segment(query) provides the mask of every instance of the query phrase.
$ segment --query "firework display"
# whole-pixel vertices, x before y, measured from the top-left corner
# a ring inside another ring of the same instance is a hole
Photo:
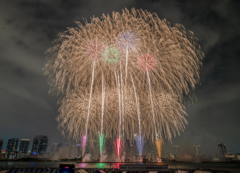
[[[81,141],[82,153],[83,158],[84,157],[86,144],[87,140],[87,136],[86,135],[82,135],[81,137]]]
[[[131,11],[124,9],[121,14],[113,11],[112,16],[102,14],[101,18],[93,17],[90,23],[86,22],[84,25],[77,21],[78,28],[69,28],[67,32],[59,34],[59,38],[55,40],[53,47],[48,50],[48,54],[44,68],[45,74],[49,76],[50,92],[65,96],[58,102],[62,105],[59,110],[60,114],[57,119],[59,122],[59,127],[64,135],[68,135],[77,140],[82,136],[82,144],[85,148],[87,138],[99,137],[99,143],[103,148],[105,136],[110,136],[116,138],[115,147],[118,158],[122,147],[122,140],[127,139],[137,140],[139,151],[142,156],[142,151],[145,140],[155,141],[159,156],[161,156],[161,152],[162,142],[164,138],[170,140],[184,130],[185,124],[187,124],[185,108],[182,102],[184,95],[188,95],[191,89],[194,89],[199,79],[199,72],[203,55],[197,40],[192,31],[186,30],[183,25],[175,24],[172,26],[166,19],[161,20],[155,13],[151,13],[147,11],[131,9]],[[133,135],[137,132],[137,138]],[[102,154],[102,147],[100,151]]]
[[[137,62],[139,68],[144,71],[151,71],[155,65],[155,60],[153,56],[149,54],[145,53],[143,54],[139,57],[139,58]]]
[[[158,153],[159,158],[161,158],[162,142],[163,142],[162,139],[157,139],[155,142],[155,143]]]
[[[114,144],[116,152],[118,158],[118,160],[120,156],[120,152],[122,147],[122,142],[120,138],[116,138],[116,142],[114,142]]]
[[[103,58],[106,62],[111,63],[115,63],[119,61],[120,59],[120,55],[119,50],[114,47],[108,47],[104,50],[103,54]]]
[[[100,161],[102,157],[103,148],[104,144],[105,136],[104,134],[99,134],[99,140],[100,154]]]

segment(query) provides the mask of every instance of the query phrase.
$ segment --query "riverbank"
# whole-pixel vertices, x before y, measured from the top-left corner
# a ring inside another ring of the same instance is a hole
[[[19,159],[0,159],[0,162],[4,161],[4,162],[8,161],[6,162],[69,162],[86,163],[100,163],[97,161],[85,162],[81,162],[81,159],[65,159],[53,160],[41,158],[21,158]],[[169,160],[163,160],[163,163],[173,164],[184,163],[239,163],[240,165],[240,160],[226,161],[193,161],[187,161]],[[118,162],[121,163],[138,163],[136,162]],[[116,162],[103,162],[106,163],[118,163]],[[145,162],[148,163],[158,163],[156,162]]]
[[[0,167],[3,168],[29,168],[33,169],[38,168],[58,168],[59,164],[64,163],[74,163],[76,168],[84,169],[91,168],[97,169],[110,168],[119,168],[120,165],[128,165],[133,163],[79,163],[75,161],[61,162],[63,161],[53,162],[41,162],[27,161],[29,162],[23,161],[0,161]],[[224,163],[195,163],[179,162],[175,162],[173,163],[165,163],[167,164],[169,169],[180,169],[178,170],[185,169],[205,169],[224,170],[239,171],[240,173],[240,163],[228,163],[230,162]],[[141,164],[150,165],[154,164],[156,165],[160,163],[134,163],[137,164]]]
[[[6,168],[5,170],[1,170],[0,173],[59,173],[58,168]],[[206,169],[167,169],[165,170],[158,170],[161,171],[163,173],[174,173],[178,172],[185,173],[220,173],[218,172],[225,173],[236,173],[240,171],[234,170],[224,170]],[[76,168],[76,173],[88,173],[86,172],[93,173],[100,173],[98,172],[105,173],[122,173],[128,171],[115,168]],[[140,172],[149,173],[153,171],[146,170],[130,171],[128,170],[129,173],[133,173]],[[157,171],[156,169],[155,171]]]

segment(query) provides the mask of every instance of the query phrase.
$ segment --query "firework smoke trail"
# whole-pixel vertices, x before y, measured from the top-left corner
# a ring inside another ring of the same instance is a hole
[[[137,96],[137,110],[138,118],[139,130],[139,134],[141,137],[141,125],[140,112],[139,99]]]
[[[119,96],[119,120],[120,118],[119,127],[119,139],[121,135],[121,116],[123,119],[123,138],[124,136],[124,116],[123,118],[124,114],[123,101],[123,92],[122,81],[122,77],[121,64],[121,60],[120,63],[120,73],[121,83],[120,85],[119,75],[116,74],[115,66],[114,69],[114,73],[116,81],[116,85],[118,86]],[[122,102],[121,99],[121,95],[122,97]]]
[[[118,84],[119,100],[119,136],[120,137],[116,138],[116,142],[114,142],[114,144],[117,156],[118,156],[118,160],[120,156],[121,146],[122,148],[121,133],[121,92],[120,85],[119,74],[118,76]]]
[[[119,98],[119,140],[121,136],[121,94],[120,87],[119,74],[118,77],[118,84]]]
[[[127,73],[128,61],[128,45],[126,48],[126,60],[125,73],[125,85],[126,83],[127,77],[128,71]]]
[[[122,121],[123,127],[123,140],[124,138],[124,99],[125,101],[123,86],[122,74],[121,61],[120,62],[120,70],[121,82],[121,86],[120,84],[121,88],[122,100],[122,117],[123,123]]]
[[[87,118],[86,131],[86,136],[87,134],[88,124],[90,111],[91,101],[92,92],[94,77],[95,63],[95,58],[93,63],[92,78],[91,82],[90,95],[89,99],[88,112]]]
[[[147,67],[146,66],[147,75],[149,86],[150,98],[152,109],[152,114],[154,123],[155,137],[157,141],[158,136],[156,128],[155,116],[154,112],[153,103],[152,97],[151,84],[149,74]]]
[[[88,128],[88,124],[90,111],[91,102],[92,90],[94,78],[95,63],[95,59],[94,58],[93,65],[92,78],[91,82],[90,95],[89,99],[88,112],[87,118],[86,131],[85,138],[84,139],[86,145],[87,136],[88,130],[87,132]],[[84,148],[82,148],[83,152],[84,155],[85,148],[85,145],[83,145]]]
[[[103,121],[104,111],[104,107],[105,93],[105,89],[104,82],[103,73],[102,76],[102,110],[101,123],[101,133],[102,135],[103,127]]]
[[[135,139],[137,144],[137,147],[139,152],[140,158],[142,155],[142,153],[144,145],[144,136],[141,136],[141,131],[140,116],[139,103],[139,99],[137,99],[137,106],[138,104],[137,109],[138,114],[139,128],[139,135],[137,135]]]
[[[137,110],[138,118],[139,130],[139,134],[141,137],[141,129],[140,114],[139,103],[139,99],[138,99],[135,86],[131,73],[130,74],[130,75],[132,82],[134,90],[136,102]]]
[[[139,133],[135,138],[137,145],[137,147],[139,152],[140,158],[142,155],[142,153],[144,145],[144,138],[145,137],[141,136],[141,126],[140,115],[139,100],[137,96],[135,85],[132,77],[131,72],[130,75],[132,82],[134,90],[136,102],[137,108],[138,119],[139,129]]]
[[[122,91],[120,85],[119,75],[116,74],[116,71],[114,66],[114,73],[116,81],[116,84],[118,88],[118,92],[119,102],[119,138],[120,140],[121,132],[121,116],[123,109],[121,109],[121,93]],[[120,76],[122,76],[121,73],[122,75],[121,70],[121,60],[120,63]]]
[[[103,129],[103,122],[104,108],[105,92],[104,80],[103,75],[102,73],[102,109],[101,124],[101,133],[99,135],[99,139],[100,155],[100,161],[102,157],[102,153],[104,144],[105,135],[102,133]]]

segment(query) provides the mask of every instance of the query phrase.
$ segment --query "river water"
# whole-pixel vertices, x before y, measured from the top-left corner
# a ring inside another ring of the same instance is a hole
[[[0,167],[20,167],[18,168],[30,167],[34,168],[41,167],[58,167],[60,163],[71,163],[75,164],[76,168],[119,168],[119,165],[124,164],[124,165],[131,164],[133,163],[87,163],[67,162],[31,162],[11,161],[0,161]],[[175,165],[171,164],[169,164],[170,169],[171,168],[184,169],[195,169],[200,168],[209,169],[228,170],[232,170],[239,171],[240,173],[240,163],[176,163]],[[155,164],[157,165],[159,163],[142,163],[145,164]]]

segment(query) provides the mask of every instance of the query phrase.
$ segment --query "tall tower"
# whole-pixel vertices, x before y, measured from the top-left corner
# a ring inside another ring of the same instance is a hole
[[[7,153],[15,153],[17,151],[19,139],[15,138],[10,138],[8,141],[7,147],[6,150]]]
[[[0,139],[0,154],[2,151],[3,140]]]
[[[193,145],[194,150],[195,158],[198,159],[200,155],[200,145]]]
[[[46,154],[47,150],[48,142],[48,137],[45,135],[38,135],[34,138],[32,148],[32,154],[40,154],[38,155]]]
[[[30,143],[30,139],[21,139],[20,142],[19,148],[19,152],[24,153],[22,154],[27,154],[29,149]]]
[[[225,155],[227,154],[226,145],[222,143],[219,143],[217,147],[217,157],[220,159],[224,159]]]

